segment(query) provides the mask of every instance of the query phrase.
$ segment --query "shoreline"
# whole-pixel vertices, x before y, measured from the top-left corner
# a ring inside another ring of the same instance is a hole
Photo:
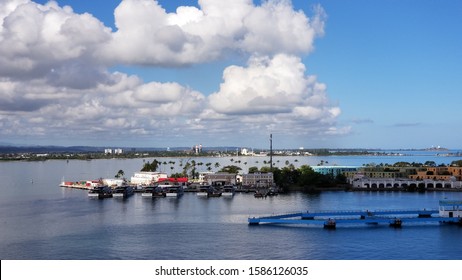
[[[389,192],[398,192],[415,193],[438,192],[462,192],[462,189],[442,188],[434,188],[418,190],[409,190],[397,188],[380,189],[374,188],[376,189],[352,188],[347,186],[345,187],[331,187],[325,188],[319,187],[307,188],[303,189],[298,187],[285,191],[277,192],[280,194],[294,193],[301,192],[299,193],[315,194],[325,192]],[[85,190],[89,191],[94,187],[77,184],[72,185],[58,185],[62,188],[73,189]],[[255,193],[259,190],[255,189],[236,189],[235,192],[238,193]],[[196,193],[200,191],[196,189],[190,189],[186,188],[183,192],[190,193]],[[135,190],[136,193],[142,192],[139,190]]]

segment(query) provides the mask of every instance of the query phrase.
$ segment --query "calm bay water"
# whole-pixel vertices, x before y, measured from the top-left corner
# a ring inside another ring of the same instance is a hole
[[[194,193],[187,193],[179,199],[146,199],[137,194],[126,200],[109,199],[101,200],[89,200],[85,191],[57,187],[63,177],[68,180],[92,179],[102,177],[113,177],[119,169],[123,169],[128,178],[144,164],[142,159],[125,160],[59,161],[29,162],[0,162],[0,259],[319,259],[323,260],[348,259],[462,259],[462,227],[447,225],[405,225],[400,229],[393,229],[386,226],[344,226],[331,231],[315,226],[281,226],[271,225],[247,226],[247,217],[310,210],[379,209],[406,209],[437,208],[439,198],[462,199],[462,193],[445,192],[411,193],[387,192],[327,192],[315,195],[295,193],[264,199],[256,199],[250,194],[237,194],[232,198],[198,198]],[[341,165],[359,165],[372,162],[420,161],[433,160],[438,163],[449,163],[457,158],[417,155],[410,157],[335,157],[324,158],[302,157],[276,158],[282,167],[287,159],[296,165],[315,164],[322,160]],[[232,162],[230,158],[203,158],[194,160],[214,163],[218,161],[223,166],[240,160],[243,169],[262,163],[265,158],[253,158],[235,157]],[[163,167],[170,170],[178,168],[180,160],[185,162],[189,159],[160,159],[176,163]]]

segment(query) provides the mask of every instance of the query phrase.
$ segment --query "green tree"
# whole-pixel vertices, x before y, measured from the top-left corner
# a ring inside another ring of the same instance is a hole
[[[123,170],[119,170],[115,176],[115,178],[120,178],[124,176],[124,171]]]
[[[155,158],[154,160],[151,164],[149,161],[145,163],[142,169],[141,170],[141,171],[150,172],[155,172],[157,169],[159,165],[159,163]]]
[[[248,172],[249,173],[257,173],[259,171],[258,168],[259,167],[254,166],[253,167],[249,167]]]
[[[223,167],[220,171],[220,172],[224,172],[236,174],[241,170],[243,170],[239,167],[234,165],[230,165]]]

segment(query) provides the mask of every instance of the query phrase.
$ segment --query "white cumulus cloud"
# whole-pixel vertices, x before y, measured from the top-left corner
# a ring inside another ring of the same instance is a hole
[[[309,76],[305,74],[305,67],[300,58],[292,55],[280,54],[273,57],[251,57],[246,67],[238,66],[230,66],[225,69],[219,91],[212,94],[208,97],[209,105],[209,110],[203,112],[200,119],[209,126],[220,131],[225,130],[229,133],[240,133],[250,135],[264,135],[272,132],[288,135],[323,135],[344,134],[349,132],[348,128],[336,129],[336,120],[341,112],[340,108],[328,99],[326,85],[318,82],[315,76]],[[225,124],[226,128],[218,127]]]
[[[179,65],[197,63],[218,59],[230,52],[243,52],[251,54],[255,53],[271,55],[282,52],[286,53],[297,54],[310,52],[313,48],[313,42],[315,37],[323,34],[324,11],[319,7],[314,10],[314,15],[311,20],[302,12],[294,10],[290,1],[280,1],[272,0],[264,2],[261,6],[255,6],[251,0],[220,1],[212,0],[199,0],[199,8],[186,6],[178,7],[175,13],[167,13],[156,0],[123,0],[116,10],[115,16],[117,31],[113,34],[113,38],[104,50],[105,56],[111,60],[118,60],[125,63],[157,65]]]
[[[266,57],[251,58],[247,67],[231,66],[224,70],[223,81],[218,92],[214,93],[209,96],[210,107],[219,113],[235,115],[269,114],[288,114],[294,117],[310,120],[332,120],[339,115],[341,109],[330,104],[327,97],[325,85],[317,82],[315,76],[305,76],[305,67],[300,58],[295,56],[280,54],[272,58]]]
[[[43,6],[30,1],[7,0],[0,5],[0,13],[2,25],[0,27],[0,76],[23,80],[44,77],[50,74],[56,80],[60,81],[63,85],[67,85],[66,81],[69,71],[73,74],[86,73],[88,69],[95,72],[100,72],[99,67],[95,65],[97,59],[94,55],[96,50],[101,47],[102,43],[110,39],[110,29],[106,28],[100,21],[89,14],[77,14],[69,7],[60,7],[53,1]],[[90,75],[94,78],[99,76]]]
[[[101,139],[101,135],[115,139],[135,139],[139,136],[162,137],[168,141],[173,137],[205,137],[218,141],[237,134],[263,134],[275,131],[289,135],[314,133],[320,135],[336,135],[348,132],[348,128],[337,128],[336,120],[342,110],[328,99],[326,86],[314,76],[306,75],[306,68],[299,56],[313,51],[314,39],[324,33],[325,14],[320,6],[316,6],[311,17],[294,9],[289,0],[268,0],[257,6],[250,0],[221,1],[215,0],[199,0],[198,7],[180,6],[173,12],[168,12],[155,0],[123,0],[114,12],[116,30],[112,30],[89,13],[76,14],[70,6],[61,7],[53,0],[42,6],[30,0],[2,0],[0,6],[0,137],[38,136],[71,139]],[[169,82],[143,81],[140,77],[110,70],[112,66],[120,64],[141,65],[148,67],[187,66],[233,57],[248,60],[247,65],[232,65],[225,68],[219,90],[209,95],[177,82],[173,79]]]

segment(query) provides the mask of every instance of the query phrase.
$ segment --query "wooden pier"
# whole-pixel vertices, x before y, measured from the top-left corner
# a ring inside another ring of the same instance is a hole
[[[448,216],[441,216],[441,210],[436,209],[424,210],[388,210],[370,211],[366,210],[350,211],[337,211],[303,212],[280,215],[275,215],[259,217],[253,217],[248,219],[249,225],[270,224],[291,224],[314,225],[319,225],[329,229],[335,229],[337,225],[346,224],[361,224],[370,225],[387,224],[392,227],[399,228],[404,224],[415,223],[425,223],[434,222],[458,224],[462,224],[462,217]]]

